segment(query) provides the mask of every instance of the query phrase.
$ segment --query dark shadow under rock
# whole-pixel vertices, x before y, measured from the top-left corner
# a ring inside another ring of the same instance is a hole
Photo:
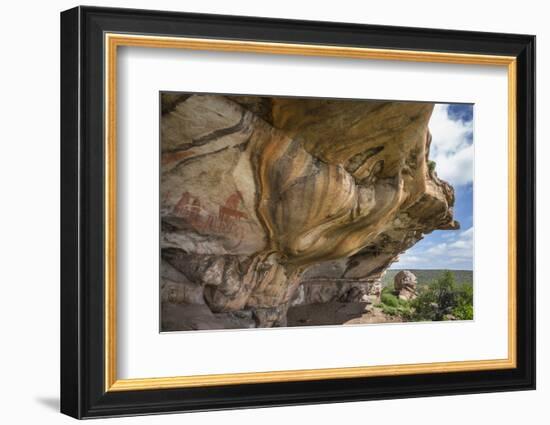
[[[306,326],[346,325],[397,322],[403,321],[398,317],[393,317],[385,314],[378,308],[369,303],[363,302],[327,302],[290,307],[287,314],[287,326],[291,327]]]
[[[215,314],[204,304],[197,304],[183,303],[179,304],[164,302],[161,306],[161,332],[199,330],[234,329],[251,328],[257,326],[251,315],[239,312]]]

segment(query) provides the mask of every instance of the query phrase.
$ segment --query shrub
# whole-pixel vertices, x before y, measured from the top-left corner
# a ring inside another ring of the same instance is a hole
[[[382,293],[381,296],[381,302],[387,306],[393,307],[395,308],[399,306],[399,301],[397,297],[390,293]]]
[[[469,320],[473,319],[473,290],[472,285],[464,284],[460,286],[456,285],[453,273],[449,271],[445,271],[441,277],[428,285],[426,289],[420,293],[416,299],[412,301],[411,306],[413,309],[412,320],[419,321],[438,321],[445,320],[451,316],[457,319],[464,320]]]
[[[400,316],[404,320],[408,320],[412,313],[409,301],[405,300],[399,298],[393,294],[393,288],[389,287],[385,287],[382,291],[381,296],[381,302],[374,307],[381,308],[383,313],[388,315],[395,316]]]
[[[460,287],[457,291],[457,304],[452,313],[457,319],[462,320],[473,320],[473,286],[465,284]]]
[[[383,313],[389,315],[394,316],[398,314],[398,310],[394,307],[383,305],[382,309]]]
[[[456,319],[461,320],[473,320],[473,305],[463,305],[456,307],[453,311],[453,315]]]

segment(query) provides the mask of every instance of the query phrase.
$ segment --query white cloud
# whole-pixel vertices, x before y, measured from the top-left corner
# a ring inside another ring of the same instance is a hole
[[[460,233],[458,237],[455,241],[448,244],[446,248],[447,250],[447,255],[456,258],[471,259],[473,252],[473,227],[470,228]]]
[[[430,159],[436,162],[436,171],[439,177],[454,186],[459,192],[466,187],[456,188],[473,182],[473,164],[474,156],[472,140],[473,130],[473,121],[452,120],[448,115],[448,105],[438,103],[435,107],[429,123],[429,127],[432,134],[432,142],[430,150]],[[473,227],[460,231],[438,231],[427,235],[425,239],[412,247],[400,256],[399,261],[391,266],[392,268],[427,269],[443,269],[447,268],[464,269],[473,269]]]
[[[447,113],[448,105],[442,104],[436,104],[432,116],[429,123],[429,128],[432,135],[432,142],[430,150],[430,159],[436,162],[436,171],[439,177],[454,186],[467,184],[472,182],[473,178],[473,147],[471,140],[473,129],[473,121],[464,122],[460,120],[453,120],[449,118]]]
[[[428,247],[422,246],[422,244],[416,245],[401,255],[399,261],[393,264],[391,268],[411,268],[409,269],[421,268],[442,269],[447,268],[450,264],[454,265],[458,268],[471,269],[473,257],[473,226],[463,231],[454,233],[452,238],[445,238],[444,241]]]

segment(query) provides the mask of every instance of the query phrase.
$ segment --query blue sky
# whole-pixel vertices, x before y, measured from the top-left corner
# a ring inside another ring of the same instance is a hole
[[[454,187],[456,199],[454,210],[455,219],[459,221],[461,228],[456,231],[434,231],[400,256],[399,261],[393,264],[390,268],[399,269],[459,269],[472,270],[473,266],[473,116],[473,105],[457,104],[437,104],[430,120],[429,127],[432,134],[432,142],[430,152],[430,159],[436,162],[436,171],[438,176],[449,183]]]

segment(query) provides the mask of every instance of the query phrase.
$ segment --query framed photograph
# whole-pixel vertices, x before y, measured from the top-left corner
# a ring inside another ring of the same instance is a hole
[[[62,194],[61,365],[61,412],[80,418],[535,389],[535,36],[119,9],[79,7],[61,13],[61,190]]]

